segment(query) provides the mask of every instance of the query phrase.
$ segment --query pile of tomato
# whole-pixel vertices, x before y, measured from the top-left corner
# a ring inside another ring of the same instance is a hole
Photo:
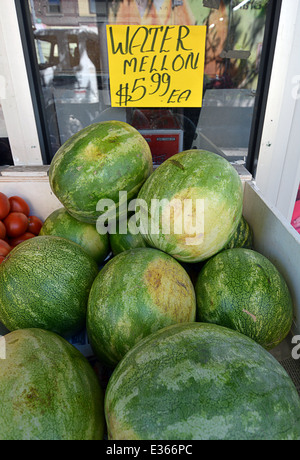
[[[36,216],[30,215],[30,208],[27,202],[22,198],[18,196],[7,197],[6,195],[0,192],[0,265],[12,249],[19,244],[24,241],[39,235],[39,233],[43,224],[42,220]]]

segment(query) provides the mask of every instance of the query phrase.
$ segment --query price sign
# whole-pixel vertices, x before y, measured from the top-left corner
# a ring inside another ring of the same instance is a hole
[[[149,26],[127,25],[107,25],[107,37],[110,79],[111,107],[202,107],[205,50],[206,26]]]

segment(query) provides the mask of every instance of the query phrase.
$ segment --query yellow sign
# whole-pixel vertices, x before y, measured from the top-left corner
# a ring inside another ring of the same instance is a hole
[[[107,25],[107,36],[110,80],[111,107],[202,107],[205,50],[206,26],[151,26],[129,25]]]

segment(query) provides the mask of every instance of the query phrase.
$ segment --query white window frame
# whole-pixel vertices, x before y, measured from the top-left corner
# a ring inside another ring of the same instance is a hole
[[[264,124],[255,180],[257,185],[267,202],[274,207],[290,222],[300,181],[300,59],[300,0],[283,0],[272,70]]]
[[[15,4],[14,0],[0,1],[0,97],[6,128],[15,165],[42,165],[43,163],[38,133],[34,113],[32,98],[27,73],[20,32]]]

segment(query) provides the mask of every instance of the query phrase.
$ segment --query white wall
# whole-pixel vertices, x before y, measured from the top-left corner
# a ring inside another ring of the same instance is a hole
[[[287,220],[291,221],[296,196],[300,180],[300,56],[300,0],[283,0],[278,34],[269,93],[265,120],[256,176],[256,183],[262,193],[269,203],[275,206]]]
[[[33,109],[22,46],[14,0],[0,0],[0,100],[4,116],[6,129],[9,139],[15,165],[24,165],[28,164],[37,165],[42,164],[42,159],[38,136]]]

